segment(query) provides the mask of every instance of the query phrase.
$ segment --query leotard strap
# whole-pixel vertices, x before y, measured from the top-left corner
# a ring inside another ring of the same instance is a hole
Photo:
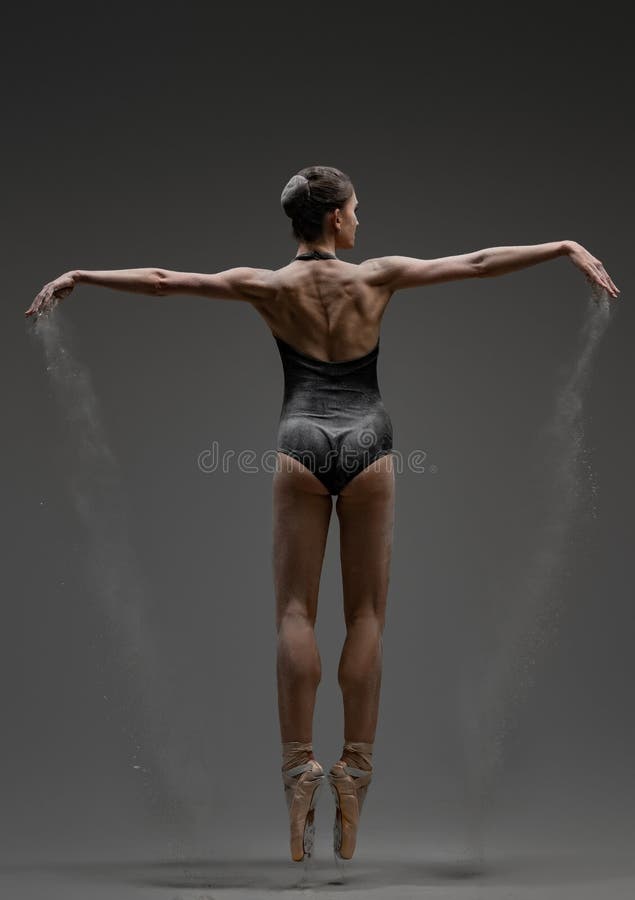
[[[321,259],[338,259],[337,255],[327,252],[323,252],[318,250],[315,250],[300,254],[294,257],[294,260]]]

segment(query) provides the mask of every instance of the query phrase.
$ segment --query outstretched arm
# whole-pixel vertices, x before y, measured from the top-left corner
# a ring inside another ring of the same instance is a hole
[[[60,299],[68,295],[78,283],[92,284],[125,291],[157,296],[165,296],[175,294],[193,294],[211,298],[255,301],[268,298],[272,293],[271,271],[246,267],[237,267],[217,273],[208,274],[173,271],[160,268],[142,268],[100,271],[88,270],[71,270],[48,283],[42,288],[24,315],[34,316],[54,307]]]
[[[605,289],[615,298],[619,292],[600,261],[594,257],[581,245],[574,241],[565,240],[534,245],[491,247],[465,254],[431,259],[420,259],[402,256],[387,256],[365,261],[362,265],[369,268],[369,282],[378,285],[386,285],[392,292],[399,289],[446,281],[478,277],[490,277],[504,274],[561,256],[568,256],[573,263],[581,269],[589,280],[598,284]]]

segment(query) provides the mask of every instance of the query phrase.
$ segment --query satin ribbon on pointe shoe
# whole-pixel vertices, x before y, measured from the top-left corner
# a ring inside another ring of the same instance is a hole
[[[336,813],[333,832],[333,846],[336,859],[351,859],[355,851],[360,817],[368,787],[372,780],[372,769],[363,769],[348,764],[341,758],[329,771],[328,779],[336,805]],[[373,744],[366,742],[346,742],[342,756],[351,755],[351,751],[366,762],[371,763]]]
[[[325,775],[322,766],[313,758],[296,765],[288,765],[296,759],[306,757],[307,752],[312,752],[311,744],[296,742],[286,742],[283,746],[283,767],[281,772],[284,786],[286,802],[289,816],[290,834],[290,850],[292,859],[299,862],[312,855],[315,832],[315,805],[319,791],[325,779]]]

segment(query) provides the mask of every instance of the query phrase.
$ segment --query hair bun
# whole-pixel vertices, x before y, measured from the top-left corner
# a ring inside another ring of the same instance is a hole
[[[281,205],[286,214],[290,217],[293,217],[295,213],[302,204],[310,198],[310,184],[305,175],[297,174],[292,176],[283,190],[281,196]]]

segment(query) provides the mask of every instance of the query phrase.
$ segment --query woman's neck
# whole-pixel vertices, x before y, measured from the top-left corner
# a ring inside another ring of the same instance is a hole
[[[314,244],[310,244],[303,242],[300,243],[296,252],[296,255],[312,252],[316,250],[323,253],[330,253],[335,254],[335,250],[334,241],[330,243],[327,240],[322,242],[315,242]]]

